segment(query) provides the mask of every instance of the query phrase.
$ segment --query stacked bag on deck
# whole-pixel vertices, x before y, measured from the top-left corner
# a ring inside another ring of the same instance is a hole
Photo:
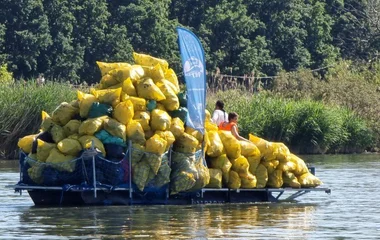
[[[200,132],[185,126],[187,114],[186,103],[186,95],[180,89],[176,74],[169,66],[168,61],[143,54],[133,53],[135,64],[97,62],[102,77],[99,84],[87,93],[78,91],[78,99],[70,103],[61,103],[50,116],[46,112],[42,112],[41,133],[49,135],[50,139],[41,138],[39,134],[26,136],[19,141],[18,145],[24,152],[29,154],[27,158],[35,161],[28,170],[29,177],[36,183],[41,184],[43,180],[43,172],[45,165],[36,163],[49,163],[60,171],[71,172],[75,171],[75,164],[72,160],[80,156],[82,150],[95,147],[104,158],[115,160],[123,160],[128,140],[132,141],[132,180],[142,192],[146,186],[161,187],[171,180],[177,183],[172,185],[172,193],[203,187],[209,183],[209,173],[206,166],[194,154],[202,148],[203,138]],[[168,149],[173,145],[173,150],[184,156],[177,158],[170,168],[168,160]]]
[[[323,184],[319,179],[309,172],[308,168],[304,161],[290,152],[288,148],[282,143],[270,142],[250,134],[249,137],[250,142],[237,140],[229,131],[220,131],[215,124],[211,122],[209,113],[207,113],[206,122],[205,126],[207,131],[208,139],[208,145],[206,153],[210,172],[210,183],[205,187],[214,188],[220,188],[223,186],[233,189],[246,188],[246,189],[259,188],[271,188],[290,187],[294,188],[307,187],[315,187]]]
[[[228,131],[219,131],[217,126],[211,122],[210,113],[206,110],[205,135],[185,125],[187,114],[186,94],[180,89],[176,74],[169,66],[168,61],[143,54],[133,53],[135,64],[97,62],[102,77],[98,85],[87,93],[77,91],[77,99],[69,103],[63,102],[50,114],[42,112],[41,133],[27,136],[19,140],[18,145],[27,154],[29,167],[26,173],[36,184],[43,184],[45,166],[52,166],[56,171],[70,173],[74,172],[77,166],[74,160],[81,156],[82,151],[94,147],[103,158],[117,162],[124,159],[128,141],[132,141],[131,162],[133,182],[141,192],[147,187],[159,188],[170,182],[171,194],[196,190],[206,186],[212,188],[228,187],[232,189],[245,188],[314,187],[320,185],[321,181],[310,173],[304,161],[291,153],[284,144],[272,142],[250,135],[250,142],[239,141]],[[207,166],[204,160],[204,156],[207,156]],[[171,164],[168,160],[171,153]],[[169,152],[171,145],[173,152]]]

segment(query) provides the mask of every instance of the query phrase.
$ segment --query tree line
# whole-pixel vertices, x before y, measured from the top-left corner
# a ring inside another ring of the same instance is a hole
[[[378,57],[380,48],[380,4],[378,0],[236,0],[163,0],[157,1],[141,0],[0,0],[0,65],[7,64],[9,70],[17,80],[34,78],[42,72],[48,79],[69,81],[73,83],[87,82],[92,83],[97,82],[100,76],[94,61],[132,61],[132,51],[150,54],[168,60],[177,73],[182,72],[175,28],[181,26],[188,28],[199,37],[205,49],[208,70],[213,71],[218,68],[222,72],[238,75],[253,73],[257,76],[276,75],[280,70],[291,71],[303,68],[315,69],[327,66],[342,58],[357,61],[368,61]]]

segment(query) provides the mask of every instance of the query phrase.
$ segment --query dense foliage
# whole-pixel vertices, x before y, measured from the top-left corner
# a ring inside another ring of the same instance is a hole
[[[59,103],[73,99],[76,92],[66,83],[56,83],[63,80],[74,84],[99,82],[100,76],[95,61],[115,61],[132,62],[132,51],[140,52],[166,59],[181,78],[181,65],[175,28],[181,26],[191,29],[200,39],[205,49],[207,62],[209,94],[208,98],[210,111],[216,98],[225,99],[228,111],[236,111],[241,115],[240,126],[243,136],[251,132],[274,141],[283,141],[297,152],[309,153],[320,152],[358,152],[380,146],[380,109],[378,104],[380,88],[380,4],[379,0],[220,0],[191,0],[187,1],[173,0],[152,1],[148,0],[111,1],[99,0],[0,0],[0,109],[0,155],[6,155],[15,150],[17,138],[37,131],[41,110],[52,111]],[[33,81],[41,72],[46,77],[48,85],[37,87]],[[225,78],[222,74],[237,75],[247,75],[243,78],[229,77]],[[244,92],[229,91],[221,93],[229,89],[243,89]],[[268,90],[252,96],[262,89]]]
[[[281,99],[270,93],[263,92],[263,93],[252,95],[241,91],[232,90],[209,95],[208,102],[208,109],[212,112],[216,99],[222,99],[226,105],[226,111],[231,112],[237,112],[239,115],[239,128],[240,134],[247,137],[249,133],[256,135],[275,142],[283,142],[290,148],[292,152],[305,154],[328,153],[351,153],[355,152],[360,153],[373,146],[374,142],[374,135],[368,126],[366,121],[359,117],[351,111],[341,107],[328,107],[320,102],[309,100],[297,100]]]
[[[272,1],[258,0],[213,1],[191,0],[187,1],[169,0],[154,2],[147,0],[115,1],[95,0],[1,0],[0,19],[0,64],[7,63],[10,71],[18,78],[30,79],[43,72],[48,79],[67,79],[73,83],[82,81],[95,82],[98,77],[95,61],[129,61],[133,50],[146,53],[167,59],[178,73],[180,65],[175,27],[180,25],[189,28],[195,32],[204,44],[209,72],[218,68],[222,71],[240,75],[253,72],[257,75],[275,75],[281,70],[291,71],[300,68],[319,68],[330,64],[339,58],[359,60],[369,60],[377,56],[380,49],[379,0],[347,0],[276,0]]]

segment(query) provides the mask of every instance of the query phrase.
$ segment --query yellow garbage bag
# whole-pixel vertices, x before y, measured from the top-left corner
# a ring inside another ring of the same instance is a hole
[[[238,173],[232,170],[229,173],[229,180],[228,185],[227,183],[228,188],[233,189],[239,189],[241,186],[241,180]]]
[[[173,69],[169,68],[168,68],[164,74],[165,75],[165,79],[172,83],[175,87],[177,90],[175,91],[177,95],[180,91],[180,89],[178,79],[176,74]]]
[[[175,172],[177,173],[171,175],[171,183],[170,185],[171,195],[177,194],[177,193],[186,191],[190,189],[195,185],[196,181],[193,174],[188,172],[182,171],[178,172]]]
[[[116,69],[112,70],[103,76],[102,77],[100,81],[100,83],[98,89],[106,89],[111,87],[112,86],[118,85],[120,83],[116,77],[115,76],[117,72],[117,71],[114,70]]]
[[[49,115],[47,112],[43,111],[42,110],[41,117],[42,121],[41,126],[41,130],[44,131],[49,131],[55,124],[53,120]]]
[[[272,143],[263,139],[253,135],[254,134],[249,134],[249,140],[255,144],[258,148],[261,154],[261,156],[264,160],[268,160],[268,161],[272,160],[276,158],[276,156],[273,150]]]
[[[95,118],[91,118],[86,120],[81,123],[78,129],[78,133],[81,135],[95,135],[93,134],[99,131],[103,128],[104,120],[107,119],[103,116],[101,117]]]
[[[50,135],[51,133],[52,139],[53,139],[55,143],[57,143],[66,137],[63,127],[60,126],[56,124],[54,124],[54,125],[49,131]]]
[[[146,111],[146,100],[143,98],[137,97],[133,97],[131,96],[127,99],[131,101],[133,105],[134,111]]]
[[[64,138],[66,139],[61,140],[57,145],[58,150],[64,154],[66,155],[77,156],[78,154],[82,149],[82,147],[79,141],[74,139]]]
[[[127,126],[127,135],[128,139],[135,143],[144,144],[145,144],[146,140],[145,138],[144,131],[140,123],[134,120],[131,120]]]
[[[161,155],[165,152],[167,143],[167,141],[159,136],[158,134],[154,134],[152,137],[147,140],[145,146],[145,150],[150,153],[153,153]]]
[[[226,131],[220,130],[218,132],[223,144],[225,150],[229,159],[234,159],[238,158],[241,154],[241,146],[239,141],[234,137],[230,131]]]
[[[50,153],[50,151],[56,147],[56,144],[52,143],[48,143],[39,139],[37,139],[37,157],[38,161],[45,162]]]
[[[226,185],[229,181],[229,173],[232,166],[232,164],[229,160],[226,154],[223,154],[219,156],[220,157],[210,159],[210,164],[212,168],[214,168],[221,169],[223,178],[223,181]]]
[[[151,130],[150,123],[150,112],[148,111],[136,111],[134,114],[134,115],[133,119],[140,123],[143,128],[144,131],[148,131]]]
[[[279,164],[279,161],[277,160],[269,160],[271,161],[266,160],[265,161],[261,161],[262,164],[267,168],[268,172],[268,174],[272,174],[275,170]]]
[[[101,73],[101,76],[103,76],[109,72],[110,71],[114,69],[120,68],[127,67],[127,68],[131,66],[129,63],[121,62],[109,62],[111,63],[106,62],[96,61],[97,64]]]
[[[176,138],[180,137],[184,132],[185,130],[183,121],[179,118],[177,117],[172,119],[170,127],[170,131],[172,132],[175,137]]]
[[[131,156],[131,164],[133,168],[137,163],[139,163],[140,162],[145,153],[145,146],[136,143],[132,143]]]
[[[159,103],[156,104],[156,109],[164,111],[167,111],[164,106],[163,104]]]
[[[104,128],[107,132],[116,137],[122,138],[124,142],[126,141],[127,131],[126,125],[123,124],[114,119],[110,118],[105,118],[103,122],[104,122]]]
[[[194,191],[199,190],[208,185],[210,181],[210,174],[208,168],[203,164],[203,160],[201,156],[200,156],[195,165],[198,173],[198,177],[196,178],[196,182],[194,185],[189,191]]]
[[[260,157],[260,151],[256,145],[254,143],[246,141],[239,141],[239,142],[241,146],[241,154],[246,157],[253,156]]]
[[[301,186],[300,182],[299,184],[297,177],[291,172],[285,171],[283,173],[283,186],[285,187],[300,188]]]
[[[251,156],[247,157],[247,158],[249,165],[249,172],[253,174],[255,174],[257,168],[260,163],[260,155],[256,156]]]
[[[154,109],[151,113],[151,122],[150,122],[152,130],[154,131],[158,130],[165,131],[169,129],[171,125],[171,118],[167,112],[158,109]]]
[[[208,138],[210,143],[207,149],[206,154],[211,157],[217,157],[223,154],[223,144],[221,140],[217,131],[207,131]]]
[[[174,186],[171,186],[172,194],[176,192],[186,191],[192,188],[195,184],[198,178],[198,171],[195,164],[196,162],[194,154],[185,154],[177,152],[172,152],[172,166],[171,185],[174,184]]]
[[[65,136],[68,136],[78,133],[79,129],[80,124],[81,126],[81,121],[77,120],[73,119],[75,120],[70,120],[67,124],[63,126],[63,131],[64,129]]]
[[[162,159],[162,162],[158,172],[154,180],[154,186],[158,188],[159,188],[170,182],[170,178],[171,170],[170,166],[168,164],[168,158],[166,154],[165,154]]]
[[[173,143],[174,143],[175,139],[175,138],[172,132],[167,130],[168,131],[157,131],[154,133],[158,135],[162,138],[167,141],[165,152],[168,151],[168,150]]]
[[[85,149],[91,149],[92,147],[92,142],[93,144],[95,149],[97,149],[101,152],[103,157],[107,156],[106,155],[106,154],[103,143],[97,138],[93,136],[87,135],[83,135],[85,136],[82,136],[78,139],[81,144],[82,148]]]
[[[133,104],[130,100],[126,100],[128,101],[121,102],[116,106],[113,112],[113,118],[114,118],[121,123],[125,125],[129,125],[127,124],[133,119],[134,115],[134,108]]]
[[[208,132],[213,131],[218,131],[218,127],[215,123],[206,121],[205,124],[205,128]]]
[[[165,78],[164,73],[159,63],[154,66],[142,66],[142,67],[144,70],[144,77],[147,77],[152,79],[155,83],[159,80]]]
[[[46,163],[50,163],[50,167],[51,166],[59,171],[63,171],[72,172],[75,170],[76,161],[75,163],[75,156],[67,155],[64,154],[60,152],[57,148],[53,148],[50,152],[50,153],[47,159],[46,158]]]
[[[118,83],[122,83],[125,79],[129,78],[133,78],[137,77],[133,75],[134,73],[135,72],[131,71],[131,66],[127,66],[129,67],[122,67],[114,69],[110,71],[105,75],[102,77],[100,82],[102,85],[107,87],[112,86]]]
[[[149,165],[150,168],[154,174],[154,175],[158,175],[157,174],[162,163],[163,155],[152,153],[150,153],[146,152],[143,157],[143,160],[141,161],[146,161]]]
[[[183,153],[195,153],[196,150],[199,143],[197,139],[194,137],[186,133],[183,133],[174,143],[174,150]]]
[[[137,89],[137,95],[142,98],[149,100],[161,101],[166,99],[164,94],[162,92],[155,84],[151,78],[146,78],[139,80],[136,87]]]
[[[122,92],[130,96],[135,96],[136,98],[137,94],[137,93],[132,81],[131,78],[129,78],[125,79],[122,83]]]
[[[209,110],[205,109],[205,122],[211,122],[212,121],[211,116],[211,114]]]
[[[52,116],[52,120],[56,123],[62,126],[66,125],[75,115],[79,113],[79,109],[77,108],[75,108],[70,104],[66,102],[63,102],[53,111]]]
[[[288,161],[289,161],[293,162],[296,166],[296,168],[293,172],[297,177],[309,172],[308,168],[304,160],[293,154],[289,154],[287,157]]]
[[[187,133],[194,137],[198,140],[199,143],[202,143],[204,139],[203,140],[203,136],[202,133],[188,126],[186,126],[185,129],[185,133]]]
[[[297,166],[295,162],[289,161],[285,161],[287,162],[280,162],[278,166],[275,168],[281,170],[284,172],[293,172],[297,170]]]
[[[97,98],[93,95],[84,93],[78,90],[77,93],[77,97],[79,101],[80,115],[82,118],[86,118],[91,107],[93,103],[97,101]]]
[[[97,99],[100,103],[108,104],[115,108],[120,101],[120,97],[122,89],[123,88],[111,89],[96,90],[92,88],[90,91]]]
[[[257,180],[257,188],[265,188],[267,184],[268,180],[268,173],[267,169],[263,164],[259,164],[256,170],[256,175],[255,173]]]
[[[323,184],[321,180],[312,174],[308,172],[309,173],[305,173],[298,177],[297,178],[302,187],[308,188],[311,187],[316,187]]]
[[[133,52],[133,56],[136,64],[142,65],[145,66],[155,66],[156,64],[160,64],[161,67],[164,72],[166,72],[168,68],[169,65],[167,61],[163,59],[156,58],[146,54],[144,54]]]
[[[162,103],[167,111],[171,111],[178,110],[180,106],[179,100],[176,94],[173,90],[170,85],[170,84],[172,84],[164,79],[160,80],[161,81],[156,82],[157,87],[159,88],[164,95],[165,97],[166,98],[159,103]]]
[[[215,188],[219,189],[222,188],[222,171],[220,169],[216,169],[211,168],[207,169],[209,170],[210,180],[208,185],[206,185],[206,188]]]
[[[18,147],[22,149],[22,151],[26,153],[30,153],[32,149],[33,143],[38,134],[32,134],[34,135],[29,135],[22,137],[24,138],[19,139],[18,143]]]
[[[280,161],[281,162],[285,162],[287,161],[287,157],[290,153],[290,151],[286,145],[284,143],[280,142],[272,142],[273,153],[274,152],[276,156],[276,159]]]
[[[251,189],[256,188],[257,184],[257,181],[256,176],[255,176],[250,173],[247,176],[243,177],[240,176],[241,184],[241,188],[246,189]]]
[[[282,187],[283,183],[283,179],[282,176],[283,172],[280,170],[274,170],[273,172],[268,174],[268,179],[267,186],[270,187],[274,188],[278,188]]]
[[[27,172],[32,181],[38,184],[42,184],[44,179],[43,172],[46,166],[47,165],[39,163],[31,167],[27,170]]]
[[[238,158],[231,160],[232,166],[232,170],[233,170],[238,173],[240,177],[245,177],[249,175],[249,165],[248,161],[245,157],[241,155]]]
[[[150,168],[149,164],[144,160],[139,162],[133,167],[132,172],[132,179],[140,191],[143,191],[149,176]]]

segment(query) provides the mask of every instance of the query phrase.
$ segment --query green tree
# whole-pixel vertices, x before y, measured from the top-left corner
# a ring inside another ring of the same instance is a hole
[[[178,72],[180,63],[176,33],[175,28],[179,23],[175,20],[169,20],[169,6],[171,1],[169,0],[154,2],[147,0],[132,0],[127,2],[123,1],[113,3],[112,7],[114,16],[113,21],[118,23],[127,27],[128,31],[127,35],[130,42],[133,47],[134,51],[148,54],[168,60],[171,66],[175,68]]]
[[[6,58],[7,56],[5,52],[5,40],[6,26],[4,24],[0,24],[0,65],[2,65],[6,62]]]
[[[332,31],[333,21],[332,17],[327,14],[325,10],[325,3],[318,1],[314,1],[314,3],[307,5],[307,13],[305,17],[306,27],[308,33],[307,37],[305,41],[305,45],[311,55],[311,64],[307,67],[316,68],[323,67],[331,64],[336,61],[339,54],[338,50],[333,44],[333,39],[331,31]]]
[[[83,66],[83,52],[84,48],[80,45],[74,45],[74,27],[76,24],[76,19],[72,11],[71,1],[65,0],[60,1],[50,0],[45,0],[44,4],[46,13],[48,15],[50,32],[53,40],[53,43],[42,53],[40,58],[41,64],[44,68],[40,70],[46,73],[46,76],[51,79],[65,79],[75,81],[79,79],[78,72]]]
[[[81,79],[91,83],[98,82],[100,78],[100,73],[96,65],[96,61],[127,61],[131,54],[131,45],[126,40],[126,28],[118,25],[110,25],[109,21],[111,17],[108,8],[107,0],[76,0],[71,2],[71,11],[75,17],[76,23],[73,27],[73,44],[75,51],[78,51],[83,60],[83,65],[77,72]]]
[[[6,27],[4,39],[5,53],[7,53],[7,60],[10,70],[18,77],[22,76],[27,78],[37,75],[39,67],[38,59],[42,51],[43,51],[53,43],[49,32],[48,19],[44,12],[44,8],[41,0],[3,0],[0,12],[0,23],[4,23]]]
[[[252,18],[248,15],[247,9],[242,0],[233,1],[233,2],[224,0],[206,10],[206,16],[204,22],[200,25],[199,35],[204,43],[208,64],[208,68],[213,70],[219,68],[223,72],[231,71],[236,74],[243,74],[262,70],[262,66],[269,62],[270,57],[270,53],[266,47],[266,39],[257,35],[257,31],[262,27],[262,23],[258,19]]]

